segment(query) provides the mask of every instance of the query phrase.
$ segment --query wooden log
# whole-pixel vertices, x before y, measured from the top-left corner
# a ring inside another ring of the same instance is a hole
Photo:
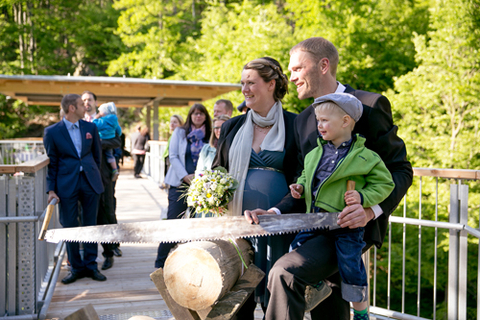
[[[163,269],[160,268],[153,272],[150,276],[152,280],[157,288],[168,308],[174,317],[175,319],[190,320],[201,320],[200,316],[194,311],[192,311],[177,304],[173,299],[169,293],[165,285]]]
[[[180,305],[191,310],[203,310],[213,305],[225,295],[242,275],[243,266],[234,244],[229,241],[217,240],[219,241],[200,241],[187,243],[179,245],[176,250],[171,253],[167,259],[163,271],[165,284],[171,297]],[[235,239],[236,245],[242,256],[246,264],[250,265],[253,256],[253,252],[249,242],[242,239]]]
[[[231,320],[243,305],[247,299],[264,277],[265,273],[259,268],[252,263],[244,274],[230,291],[223,298],[219,300],[208,314],[205,320]]]

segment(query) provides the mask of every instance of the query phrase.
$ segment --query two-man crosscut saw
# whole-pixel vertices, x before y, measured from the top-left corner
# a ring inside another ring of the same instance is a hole
[[[307,214],[303,213],[299,214],[265,215],[258,216],[260,224],[251,224],[242,216],[210,218],[199,218],[151,221],[93,226],[46,230],[45,240],[52,242],[66,241],[73,242],[122,243],[167,243],[206,240],[213,240],[267,236],[291,233],[307,230],[330,230],[340,228],[337,223],[337,213],[320,212]]]

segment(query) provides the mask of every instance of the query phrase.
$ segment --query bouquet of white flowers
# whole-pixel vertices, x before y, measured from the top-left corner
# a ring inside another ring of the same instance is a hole
[[[217,217],[223,215],[227,208],[228,203],[232,200],[234,192],[238,185],[238,181],[229,174],[225,168],[221,167],[218,167],[212,170],[206,170],[202,173],[198,175],[192,180],[190,185],[184,194],[187,198],[187,206],[194,208],[194,213],[199,214],[204,218],[206,214],[211,213]]]

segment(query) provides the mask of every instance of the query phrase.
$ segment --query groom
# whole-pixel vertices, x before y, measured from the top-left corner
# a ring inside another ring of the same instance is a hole
[[[83,226],[89,226],[96,225],[99,197],[104,190],[99,169],[101,158],[101,148],[99,134],[95,124],[83,121],[85,110],[84,104],[79,95],[75,94],[68,94],[62,99],[61,106],[65,116],[61,121],[45,129],[44,136],[44,145],[50,161],[47,173],[47,182],[48,202],[55,198],[59,201],[60,211],[60,222],[64,228],[78,227],[78,201],[82,204],[83,212],[81,219]],[[66,246],[69,261],[71,265],[71,273],[61,280],[63,284],[72,283],[81,278],[88,277],[98,281],[105,281],[106,277],[98,271],[96,259],[98,248],[97,243],[83,243],[84,253],[82,258],[79,249],[79,242],[67,242]]]

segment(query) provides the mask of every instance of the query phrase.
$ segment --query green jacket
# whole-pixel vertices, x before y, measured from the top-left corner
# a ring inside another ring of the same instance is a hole
[[[319,207],[329,212],[341,212],[345,206],[344,195],[347,190],[347,180],[351,180],[355,181],[355,188],[363,197],[363,207],[367,208],[380,203],[388,197],[394,188],[394,183],[390,173],[381,159],[377,154],[364,146],[366,140],[363,136],[355,135],[352,144],[348,153],[338,164],[330,176],[321,183],[315,199],[315,206]],[[312,200],[313,180],[319,163],[323,153],[323,144],[328,142],[318,138],[318,146],[307,154],[305,158],[304,169],[301,175],[296,182],[304,187],[304,192],[302,196],[305,198],[308,213],[312,211]]]

